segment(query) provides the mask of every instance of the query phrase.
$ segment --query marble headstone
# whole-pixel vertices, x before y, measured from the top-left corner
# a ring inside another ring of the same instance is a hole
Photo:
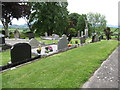
[[[46,31],[45,33],[45,37],[48,37],[48,35]]]
[[[52,34],[53,41],[54,40],[58,40],[59,39],[59,35],[55,34]]]
[[[30,46],[33,48],[38,48],[40,46],[40,42],[33,38],[29,41]]]

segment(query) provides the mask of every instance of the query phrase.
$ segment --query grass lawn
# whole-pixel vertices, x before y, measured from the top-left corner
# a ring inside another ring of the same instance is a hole
[[[34,62],[30,64],[26,65],[23,66],[13,70],[7,71],[3,73],[2,74],[2,82],[3,88],[80,88],[90,77],[93,73],[101,64],[116,47],[117,47],[118,43],[117,41],[111,40],[107,41],[107,40],[105,41],[98,42],[96,43],[92,43],[85,46],[76,48],[68,51],[51,56],[50,57],[44,58],[39,61]]]
[[[0,62],[0,67],[2,65],[6,65],[10,60],[10,50],[7,50],[3,52],[0,52],[1,59]]]

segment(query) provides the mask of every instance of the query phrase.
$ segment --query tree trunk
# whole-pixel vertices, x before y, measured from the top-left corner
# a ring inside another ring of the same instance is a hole
[[[3,26],[5,30],[5,37],[8,37],[9,36],[8,29],[8,24],[7,19],[5,23],[5,21],[2,21]]]
[[[8,37],[9,36],[8,27],[8,23],[6,21],[5,25],[4,30],[5,28],[5,37]]]

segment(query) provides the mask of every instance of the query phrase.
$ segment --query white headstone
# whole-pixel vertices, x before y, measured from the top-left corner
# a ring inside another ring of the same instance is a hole
[[[85,21],[86,26],[85,29],[85,36],[87,39],[88,35],[88,24],[86,19]]]
[[[83,30],[81,33],[81,37],[83,37]]]
[[[29,45],[30,44],[32,48],[37,48],[41,45],[40,42],[33,38],[29,41]]]
[[[64,49],[68,47],[68,41],[66,37],[67,36],[62,35],[64,36],[58,41],[58,50],[60,50]]]
[[[48,35],[46,31],[45,33],[45,37],[48,37]]]

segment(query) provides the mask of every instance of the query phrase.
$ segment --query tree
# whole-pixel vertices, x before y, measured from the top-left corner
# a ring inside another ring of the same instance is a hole
[[[70,13],[68,17],[69,19],[69,28],[75,28],[76,29],[77,24],[79,16],[81,16],[77,13],[71,13],[71,15]]]
[[[51,34],[55,33],[60,35],[61,33],[62,35],[67,26],[67,18],[68,12],[66,8],[68,4],[69,3],[61,2],[37,2],[38,3],[33,3],[32,5],[32,9],[33,13],[32,11],[30,18],[30,23],[32,23],[32,29],[37,31],[35,32],[41,34],[42,34],[46,32],[49,34],[47,35],[53,35]]]
[[[6,37],[7,37],[9,33],[8,34],[8,29],[9,25],[12,25],[12,22],[11,22],[13,18],[16,18],[17,20],[22,17],[23,17],[23,12],[22,3],[16,2],[2,2],[2,14],[1,21],[5,30],[5,33]],[[25,17],[25,14],[24,15]]]
[[[106,27],[106,22],[108,21],[105,20],[105,16],[100,14],[101,13],[93,13],[91,12],[87,14],[87,19],[90,24],[91,24],[93,31],[91,32],[95,33],[93,32],[100,33],[101,31],[102,30]]]
[[[83,15],[80,15],[78,19],[77,26],[76,26],[78,31],[81,31],[79,32],[83,31],[84,32],[86,24],[85,21],[87,19],[85,14],[81,14]]]
[[[24,18],[30,30],[32,31],[31,23],[29,22],[30,20],[30,16],[31,12],[32,4],[31,2],[25,3],[27,2],[22,2],[24,3],[21,3],[22,14],[22,18]]]

